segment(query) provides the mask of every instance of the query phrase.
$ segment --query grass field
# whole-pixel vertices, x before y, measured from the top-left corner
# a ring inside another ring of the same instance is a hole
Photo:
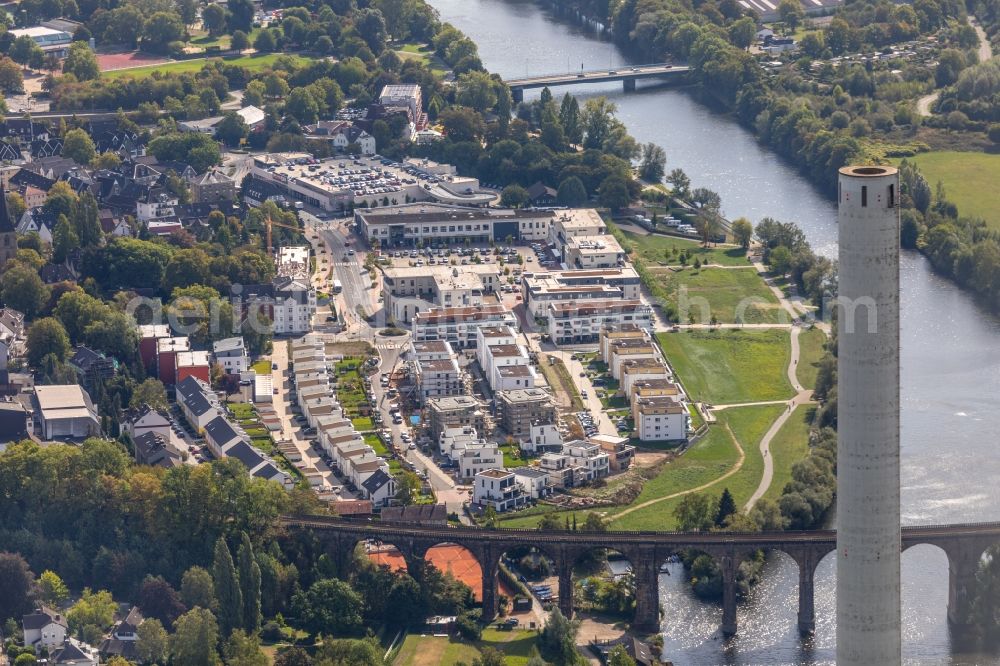
[[[436,666],[446,664],[456,664],[460,662],[470,664],[479,656],[481,648],[490,647],[503,651],[506,657],[505,663],[511,666],[522,666],[527,663],[532,647],[536,644],[537,632],[522,630],[506,632],[493,629],[485,629],[481,641],[474,643],[465,642],[457,638],[412,634],[407,635],[394,661],[394,666]]]
[[[743,505],[757,487],[763,474],[763,459],[759,450],[759,441],[784,407],[778,405],[733,408],[718,413],[719,423],[711,427],[706,435],[682,456],[664,466],[658,476],[646,482],[641,493],[630,506],[637,506],[709,484],[704,492],[716,497],[728,486],[739,506]],[[655,502],[620,515],[630,507],[621,506],[593,509],[607,514],[611,528],[621,530],[669,530],[675,527],[673,511],[684,495]],[[503,527],[535,528],[540,518],[539,512],[502,521]],[[738,471],[717,483],[712,483],[735,467],[739,460],[739,452],[726,428],[727,424],[744,451],[745,459]],[[576,516],[578,522],[585,520],[588,511],[579,511]]]
[[[682,270],[660,268],[650,270],[662,281],[671,302],[676,304],[681,323],[688,323],[693,316],[693,323],[710,323],[713,316],[719,323],[785,323],[788,319],[774,295],[754,269],[687,268]]]
[[[691,331],[658,334],[658,338],[666,356],[693,399],[718,404],[726,404],[788,399],[793,393],[785,372],[790,356],[789,332],[785,330],[752,330],[724,329],[716,331]]]
[[[810,389],[815,388],[819,363],[825,353],[824,346],[827,340],[825,333],[817,327],[803,332],[799,335],[800,355],[799,362],[796,368],[796,373],[799,383],[804,387]]]
[[[784,487],[791,479],[791,469],[794,464],[807,456],[809,448],[809,420],[814,409],[814,406],[802,405],[797,408],[771,441],[770,448],[774,463],[774,473],[771,485],[765,495],[768,499],[778,500]]]
[[[553,391],[558,391],[563,393],[567,396],[573,411],[580,411],[584,409],[584,405],[576,385],[562,360],[554,356],[554,362],[550,364],[547,358],[542,360],[538,365],[548,384],[552,387]]]
[[[906,159],[916,164],[933,190],[939,180],[943,182],[948,199],[957,205],[961,216],[984,218],[990,228],[1000,230],[1000,188],[995,187],[1000,180],[1000,154],[990,154],[975,152],[964,152],[944,151],[921,153]]]
[[[270,361],[266,359],[262,359],[255,362],[251,366],[255,373],[261,375],[267,375],[271,374],[272,370]]]
[[[645,260],[651,268],[659,264],[668,265],[679,265],[678,253],[684,249],[691,255],[690,264],[697,258],[703,263],[707,262],[723,265],[748,265],[745,251],[738,247],[703,247],[700,242],[667,236],[655,235],[639,235],[624,230],[620,232],[632,243],[634,252]],[[675,250],[674,254],[666,254],[671,250]]]
[[[419,60],[429,67],[430,70],[438,74],[443,74],[449,71],[449,67],[434,51],[430,46],[414,44],[406,44],[396,51],[399,56],[404,59],[414,59]]]
[[[149,66],[105,72],[101,76],[106,79],[130,78],[140,78],[152,75],[154,72],[173,73],[192,73],[200,71],[211,58],[199,58]],[[262,54],[264,55],[241,56],[218,58],[229,64],[244,67],[252,71],[259,71],[271,66],[277,58],[284,54]],[[305,62],[305,58],[299,56],[291,55],[298,63]]]

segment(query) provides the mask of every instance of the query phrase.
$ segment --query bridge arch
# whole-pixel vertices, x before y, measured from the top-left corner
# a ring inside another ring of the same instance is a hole
[[[595,545],[576,550],[569,565],[573,597],[572,601],[574,610],[598,610],[604,614],[614,615],[628,620],[634,619],[637,601],[636,588],[637,572],[634,552],[628,548]]]

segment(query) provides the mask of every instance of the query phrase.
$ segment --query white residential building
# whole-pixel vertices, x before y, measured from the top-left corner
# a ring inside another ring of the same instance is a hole
[[[273,333],[277,335],[300,335],[311,331],[313,317],[316,310],[316,292],[309,280],[279,276],[270,284],[245,286],[240,293],[233,293],[243,299],[245,314],[255,325],[265,326],[264,316],[270,320]]]
[[[206,383],[193,377],[187,377],[176,385],[176,400],[190,426],[199,434],[203,433],[206,425],[220,413],[221,407],[217,396]]]
[[[610,462],[608,453],[602,450],[601,445],[581,440],[577,440],[564,444],[563,453],[568,456],[572,464],[583,470],[584,480],[589,481],[606,477],[610,471]]]
[[[645,397],[637,396],[633,398],[632,413],[636,433],[640,440],[644,442],[682,440],[686,438],[690,418],[685,404],[673,398],[666,396],[655,396]]]
[[[548,332],[554,344],[576,344],[596,342],[603,327],[625,324],[633,324],[643,328],[652,329],[652,308],[639,300],[631,300],[603,301],[599,300],[580,302],[554,302],[549,304],[546,315]]]
[[[593,209],[569,209],[557,211],[549,226],[549,243],[557,248],[561,248],[571,239],[579,237],[598,236],[607,234],[607,226],[597,211]]]
[[[448,426],[443,429],[438,439],[439,452],[443,456],[453,461],[457,461],[462,452],[471,446],[486,444],[479,436],[475,427],[469,426]]]
[[[497,289],[501,283],[497,265],[484,264],[458,267],[445,265],[383,268],[383,299],[387,315],[398,322],[409,323],[417,313],[440,307],[478,307],[486,304],[486,297]]]
[[[517,342],[517,336],[513,328],[508,326],[499,327],[481,327],[477,333],[477,356],[484,375],[493,391],[501,391],[534,388],[536,383],[536,372],[531,364],[527,349]]]
[[[537,467],[523,466],[512,469],[516,479],[530,499],[540,499],[547,496],[551,491],[551,487],[548,473]]]
[[[249,357],[242,337],[233,337],[220,340],[213,343],[213,354],[216,362],[222,367],[226,374],[237,375],[247,371],[250,365]]]
[[[517,328],[517,317],[502,304],[486,304],[477,307],[462,306],[458,307],[432,307],[418,313],[412,317],[412,338],[415,342],[434,341],[448,341],[454,349],[477,347],[478,330],[483,327],[508,326]]]
[[[534,455],[551,452],[558,452],[562,450],[563,444],[563,440],[555,423],[548,423],[542,424],[540,423],[531,425],[528,437],[520,442],[520,447],[523,452]]]
[[[68,622],[58,611],[42,606],[30,614],[23,616],[22,623],[25,647],[32,647],[37,652],[44,648],[49,650],[62,644],[67,637],[68,629]]]
[[[536,273],[526,273],[522,275],[522,296],[528,312],[532,318],[544,318],[548,316],[548,309],[551,304],[556,303],[591,301],[639,301],[641,296],[641,281],[635,270],[630,266],[623,267],[585,270],[581,269]]]
[[[462,451],[458,458],[460,475],[463,480],[470,480],[482,471],[503,467],[503,455],[499,448],[496,444],[481,443],[469,446]]]
[[[513,472],[503,469],[489,469],[478,473],[475,477],[473,492],[473,503],[483,507],[492,507],[498,512],[503,512],[519,508],[525,505],[529,499]]]

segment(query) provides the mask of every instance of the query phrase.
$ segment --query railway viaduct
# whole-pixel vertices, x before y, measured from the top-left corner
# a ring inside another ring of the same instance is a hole
[[[729,636],[736,633],[737,570],[740,563],[759,549],[781,551],[797,562],[799,573],[798,600],[798,628],[804,634],[812,633],[815,626],[814,603],[814,578],[817,564],[837,547],[835,530],[742,533],[724,532],[689,533],[613,531],[607,532],[549,531],[413,525],[312,516],[285,516],[280,521],[286,529],[307,531],[320,540],[331,557],[343,564],[360,541],[373,541],[396,546],[410,566],[423,559],[430,548],[444,544],[456,544],[469,550],[478,560],[483,574],[483,620],[493,620],[498,610],[498,571],[502,553],[517,547],[534,547],[553,562],[559,580],[558,601],[561,611],[570,618],[573,613],[572,568],[579,558],[595,549],[613,549],[629,559],[635,576],[636,606],[633,626],[640,631],[656,631],[660,624],[658,580],[660,564],[674,554],[686,550],[701,551],[715,559],[721,569],[723,582],[723,608],[722,631]],[[955,627],[968,625],[979,563],[986,549],[1000,541],[1000,523],[951,524],[902,527],[901,551],[921,543],[937,546],[946,553],[949,565],[948,619]]]

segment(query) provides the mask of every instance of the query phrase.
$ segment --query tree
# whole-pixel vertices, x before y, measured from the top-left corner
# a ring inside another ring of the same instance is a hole
[[[607,662],[607,666],[636,666],[635,660],[630,657],[623,645],[616,645],[609,654]]]
[[[165,387],[160,380],[153,378],[147,378],[133,389],[129,405],[132,409],[138,409],[144,405],[148,405],[155,409],[167,410],[169,406]]]
[[[485,124],[481,115],[472,109],[456,106],[452,106],[441,113],[438,118],[445,129],[445,133],[452,142],[471,142],[478,141],[485,132]]]
[[[252,0],[234,0],[226,4],[229,10],[228,21],[228,29],[234,33],[238,30],[248,33],[252,30],[255,10]]]
[[[567,141],[578,145],[582,140],[582,130],[579,105],[576,99],[568,93],[564,95],[561,103],[559,115],[559,120],[564,132]]]
[[[780,0],[778,7],[779,15],[782,21],[791,31],[795,31],[805,17],[805,13],[799,0]]]
[[[578,663],[580,656],[576,648],[576,640],[580,625],[579,621],[567,619],[556,606],[550,613],[547,621],[538,639],[538,644],[543,657],[557,666],[572,666]]]
[[[152,14],[143,26],[143,38],[149,51],[160,53],[166,53],[170,44],[177,41],[183,41],[186,36],[185,27],[177,13],[160,11]]]
[[[642,148],[642,152],[641,163],[639,169],[640,176],[646,181],[654,183],[659,183],[663,178],[665,173],[666,155],[663,148],[649,141]]]
[[[22,653],[16,657],[13,662],[14,666],[33,666],[38,663],[36,656],[32,653]]]
[[[715,509],[711,500],[707,495],[700,493],[691,493],[683,497],[673,511],[678,523],[678,529],[682,531],[707,531],[714,525]]]
[[[70,223],[66,215],[58,215],[56,226],[53,232],[53,250],[52,259],[54,263],[61,263],[65,262],[69,254],[80,247],[80,242],[76,231]]]
[[[592,532],[607,532],[607,524],[600,514],[593,512],[588,512],[588,513],[582,527],[583,531]]]
[[[737,243],[745,249],[749,248],[750,242],[753,236],[753,227],[750,221],[742,217],[733,221],[731,225],[731,232]]]
[[[757,30],[755,21],[749,17],[743,17],[733,22],[728,28],[729,38],[733,45],[741,49],[746,50],[751,46],[756,35]]]
[[[507,663],[503,652],[491,647],[486,647],[481,650],[479,655],[472,661],[472,666],[505,666]]]
[[[72,74],[81,82],[100,78],[100,68],[95,55],[86,41],[76,41],[71,44],[66,58],[62,66],[62,71],[66,74]]]
[[[39,578],[38,583],[39,594],[42,602],[48,605],[57,607],[69,597],[69,590],[58,574],[50,570],[45,570]]]
[[[754,505],[750,515],[754,523],[759,529],[767,531],[780,531],[785,529],[786,525],[779,506],[775,501],[767,498],[761,498]]]
[[[17,618],[30,612],[35,594],[35,578],[24,558],[18,553],[0,551],[0,619]]]
[[[423,617],[427,612],[428,602],[419,584],[408,573],[395,576],[386,599],[385,610],[385,622],[392,627],[402,627],[412,623],[414,617]]]
[[[158,619],[167,626],[171,625],[187,610],[176,590],[161,576],[148,576],[143,580],[138,597],[138,604],[144,616]]]
[[[253,633],[248,633],[238,629],[231,634],[224,647],[224,653],[226,666],[268,666],[270,662],[266,655],[261,651],[259,638]]]
[[[228,19],[227,12],[224,6],[217,4],[209,4],[202,10],[202,23],[204,28],[213,36],[217,36],[223,34],[226,28]]]
[[[23,90],[23,75],[16,63],[9,58],[5,57],[0,57],[0,90],[10,94],[20,94]]]
[[[546,513],[539,519],[537,527],[540,531],[554,531],[563,529],[563,526],[557,515],[553,513]]]
[[[359,629],[363,623],[361,612],[363,608],[363,600],[346,582],[336,579],[326,579],[315,582],[306,590],[299,591],[292,599],[292,608],[301,621],[302,627],[314,635],[325,634],[349,634]]]
[[[277,40],[273,30],[269,29],[265,29],[260,31],[254,40],[253,45],[256,50],[262,52],[274,52],[277,48]]]
[[[995,144],[1000,145],[1000,123],[994,123],[989,126],[987,133],[989,140]]]
[[[396,477],[397,490],[395,498],[401,505],[406,506],[413,504],[418,496],[422,484],[420,478],[413,472],[405,471]]]
[[[228,636],[235,629],[243,625],[243,599],[235,566],[229,549],[224,539],[220,537],[216,542],[213,566],[213,579],[218,611],[218,624],[223,636]]]
[[[181,599],[188,608],[200,607],[212,610],[216,608],[216,601],[213,581],[210,573],[201,566],[192,566],[183,574],[181,584]]]
[[[6,306],[21,311],[30,319],[41,312],[49,298],[50,290],[43,282],[36,271],[21,262],[15,262],[0,277],[0,296]]]
[[[36,42],[29,35],[21,35],[14,40],[9,49],[8,54],[10,58],[21,65],[26,68],[33,62],[41,62],[44,57],[43,52]]]
[[[253,549],[248,534],[244,531],[241,536],[241,544],[238,551],[239,568],[238,573],[243,605],[243,626],[247,633],[253,635],[260,629],[261,615],[261,570],[254,557]]]
[[[559,186],[557,192],[557,203],[562,206],[572,207],[579,207],[585,204],[589,198],[585,187],[582,181],[576,176],[569,176],[562,181]]]
[[[219,662],[216,648],[219,638],[219,628],[215,618],[211,611],[201,608],[195,608],[182,615],[175,624],[175,631],[169,640],[169,650],[173,663],[188,666],[217,666]]]
[[[168,635],[159,620],[152,618],[146,618],[137,629],[136,653],[142,663],[149,664],[162,663],[167,655],[168,643]]]
[[[481,113],[485,113],[495,107],[498,101],[498,95],[496,89],[498,84],[488,73],[479,71],[470,71],[459,76],[456,84],[457,88],[456,100],[458,104],[474,109]]]
[[[729,517],[737,514],[737,507],[734,499],[727,486],[720,497],[715,518],[715,526],[720,527],[725,526]]]
[[[96,200],[90,192],[85,192],[79,196],[71,218],[74,227],[82,248],[86,248],[99,245],[103,238],[103,231],[100,225],[98,205]]]
[[[65,361],[70,348],[70,342],[65,330],[60,322],[56,318],[48,317],[37,321],[30,327],[27,340],[28,360],[31,367],[39,367],[43,359],[51,354],[59,361]]]
[[[291,90],[286,102],[285,108],[285,112],[297,120],[302,125],[314,124],[318,118],[319,110],[319,106],[307,88],[296,88]]]
[[[358,33],[375,55],[381,54],[385,47],[385,43],[388,38],[385,20],[381,12],[376,9],[362,9],[355,12],[354,17],[354,25]]]
[[[91,138],[85,130],[77,128],[68,131],[64,137],[63,142],[63,156],[73,160],[79,164],[84,165],[88,165],[93,161],[96,156],[95,146]]]
[[[619,210],[628,206],[631,201],[628,185],[623,177],[616,175],[611,175],[603,180],[598,189],[598,197],[601,205],[615,211]]]
[[[501,193],[500,205],[505,207],[514,208],[519,208],[530,203],[530,197],[527,191],[522,186],[515,184],[504,187]]]
[[[677,168],[672,170],[665,180],[672,186],[674,194],[681,199],[686,199],[690,192],[690,179],[682,169]]]
[[[107,628],[112,624],[117,607],[110,592],[103,590],[92,592],[89,588],[85,588],[80,598],[67,612],[66,617],[70,632],[81,637],[90,642],[94,636],[100,637]]]
[[[274,660],[273,666],[312,666],[313,661],[308,652],[299,647],[292,647],[280,651]],[[323,643],[325,648],[326,642]]]
[[[236,30],[232,35],[230,44],[231,48],[239,52],[241,52],[249,48],[251,44],[247,33],[241,30]]]
[[[779,246],[768,252],[768,262],[773,271],[779,275],[784,275],[788,273],[791,268],[792,262],[792,252],[786,246]]]

